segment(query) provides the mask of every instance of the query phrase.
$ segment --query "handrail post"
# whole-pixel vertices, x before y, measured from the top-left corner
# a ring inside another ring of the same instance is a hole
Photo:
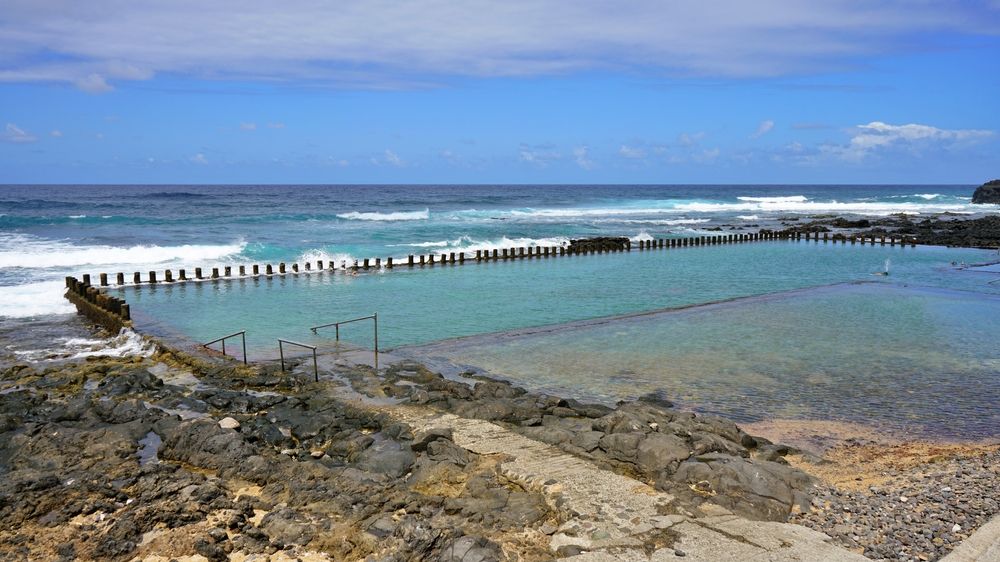
[[[377,317],[377,312],[373,313],[374,327],[374,351],[377,356],[378,350],[378,340]]]
[[[283,340],[279,339],[279,353],[281,361],[281,369],[283,373],[285,370],[284,360],[283,355],[283,350],[282,341]]]
[[[246,365],[247,363],[246,342],[245,344],[245,332],[244,330],[241,334],[242,341],[243,353],[244,364]]]

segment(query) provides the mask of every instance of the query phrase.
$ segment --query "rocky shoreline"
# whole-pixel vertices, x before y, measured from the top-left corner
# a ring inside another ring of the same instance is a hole
[[[874,560],[936,559],[999,510],[992,494],[997,468],[995,451],[907,466],[869,491],[826,487],[807,472],[822,472],[830,461],[747,434],[725,418],[677,411],[663,397],[651,396],[610,407],[524,391],[503,381],[470,375],[450,380],[407,360],[378,371],[364,366],[339,366],[313,382],[311,372],[281,373],[275,364],[246,366],[221,357],[188,354],[160,346],[149,357],[103,358],[43,363],[15,363],[0,370],[0,560],[287,560],[456,561],[546,560],[575,555],[604,538],[599,526],[613,525],[655,549],[672,548],[671,517],[698,519],[727,512],[756,521],[793,521],[824,532]],[[418,429],[403,420],[442,414],[489,422],[672,496],[675,500],[659,506],[661,520],[643,521],[612,509],[592,514],[577,512],[562,498],[556,481],[535,483],[511,477],[502,467],[514,458],[504,453],[479,454],[457,444],[447,426]]]

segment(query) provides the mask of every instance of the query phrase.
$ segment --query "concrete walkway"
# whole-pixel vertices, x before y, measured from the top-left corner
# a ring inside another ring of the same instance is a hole
[[[567,519],[552,536],[551,550],[577,545],[589,551],[566,559],[578,562],[642,561],[674,560],[754,562],[759,561],[867,561],[864,557],[833,545],[825,534],[793,524],[749,521],[735,516],[723,508],[711,506],[708,517],[696,518],[676,506],[673,496],[658,491],[636,480],[598,468],[591,463],[488,422],[401,406],[391,407],[393,414],[410,424],[416,431],[442,427],[452,428],[455,443],[478,454],[505,454],[513,459],[500,465],[504,476],[526,488],[540,491],[552,507],[562,512]]]
[[[960,544],[953,552],[942,558],[940,562],[1000,562],[1000,515],[992,519]]]

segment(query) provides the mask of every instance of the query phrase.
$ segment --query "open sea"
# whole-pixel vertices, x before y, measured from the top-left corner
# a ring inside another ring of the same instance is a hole
[[[111,287],[110,292],[127,300],[144,328],[203,341],[245,329],[250,359],[275,358],[278,337],[333,348],[332,333],[310,327],[378,312],[380,348],[426,360],[442,370],[472,369],[508,378],[528,387],[607,402],[655,391],[686,407],[720,413],[742,421],[819,418],[887,425],[947,437],[1000,435],[1000,418],[992,410],[1000,395],[1000,352],[994,342],[1000,323],[1000,255],[991,250],[804,242],[780,241],[475,264],[371,271],[358,275],[318,273],[168,285]],[[34,360],[89,352],[94,342],[80,337],[80,321],[63,295],[64,277],[139,272],[202,268],[324,261],[338,264],[377,257],[404,263],[406,256],[526,246],[556,246],[581,237],[626,236],[633,240],[754,232],[821,215],[874,218],[902,213],[918,217],[947,213],[972,216],[1000,213],[1000,206],[970,205],[973,186],[200,186],[0,186],[0,343],[7,358]],[[342,342],[369,348],[374,344],[370,324],[341,327]],[[888,268],[889,277],[871,276]]]

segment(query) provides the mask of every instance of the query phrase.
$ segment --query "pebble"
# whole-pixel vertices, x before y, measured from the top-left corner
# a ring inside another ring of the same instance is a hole
[[[219,421],[219,426],[225,429],[236,429],[240,427],[240,423],[232,417],[226,417]]]
[[[817,487],[810,512],[792,515],[791,521],[825,533],[848,549],[860,551],[869,559],[883,561],[938,560],[949,553],[971,534],[1000,512],[1000,477],[1000,452],[977,456],[958,456],[941,463],[923,464],[902,472],[890,471],[891,480],[879,486],[872,486],[865,491]]]

